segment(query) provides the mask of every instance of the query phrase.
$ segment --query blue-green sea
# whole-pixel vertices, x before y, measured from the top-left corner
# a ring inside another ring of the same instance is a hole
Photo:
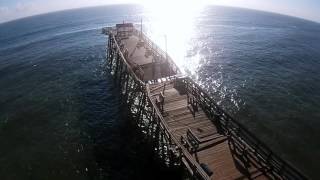
[[[114,25],[122,21],[133,22],[138,26],[143,18],[143,30],[161,46],[162,36],[157,31],[168,34],[168,52],[186,74],[191,76],[210,92],[213,97],[224,109],[256,135],[278,154],[313,179],[319,179],[320,140],[320,24],[302,19],[271,13],[244,9],[209,6],[194,14],[191,26],[188,17],[180,16],[178,21],[167,24],[139,5],[116,5],[63,11],[35,16],[0,24],[0,180],[29,179],[149,179],[153,178],[168,179],[174,173],[149,158],[150,149],[141,140],[141,134],[130,123],[120,105],[118,91],[105,67],[105,49],[108,38],[101,33],[101,27]]]

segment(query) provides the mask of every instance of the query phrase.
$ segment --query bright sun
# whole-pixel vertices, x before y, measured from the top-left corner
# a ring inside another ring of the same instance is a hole
[[[167,39],[167,48],[169,54],[180,67],[184,64],[183,62],[186,55],[187,46],[195,28],[195,21],[200,12],[205,5],[205,1],[197,0],[162,0],[156,1],[144,0],[140,0],[141,4],[145,7],[147,14],[144,25],[147,26],[148,33],[146,32],[161,48],[165,49],[165,36]]]

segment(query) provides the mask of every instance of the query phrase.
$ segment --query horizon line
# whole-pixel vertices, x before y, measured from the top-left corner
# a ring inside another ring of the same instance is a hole
[[[131,5],[139,6],[143,7],[143,4],[135,3],[113,3],[115,4],[96,5],[79,7],[62,9],[58,10],[54,10],[46,12],[31,15],[23,16],[25,17],[20,17],[13,19],[1,22],[0,21],[0,25],[2,25],[8,23],[25,19],[43,15],[61,12],[66,11],[76,10],[93,8],[100,7],[112,6]],[[319,21],[302,17],[292,15],[283,13],[279,13],[279,12],[263,10],[259,9],[251,8],[236,6],[223,5],[215,4],[207,4],[203,7],[213,6],[220,7],[233,8],[244,9],[254,11],[262,12],[280,15],[298,19],[315,23],[320,25],[320,19]]]

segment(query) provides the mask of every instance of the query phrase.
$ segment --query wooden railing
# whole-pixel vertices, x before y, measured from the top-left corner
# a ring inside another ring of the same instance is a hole
[[[177,79],[177,83],[182,84],[188,93],[192,95],[195,99],[201,106],[208,116],[217,126],[222,132],[224,134],[229,136],[235,142],[237,146],[242,146],[242,149],[246,151],[251,160],[256,162],[268,172],[273,174],[277,177],[283,179],[308,179],[303,174],[298,171],[291,165],[286,162],[271,150],[262,142],[254,135],[249,131],[241,124],[235,120],[226,112],[219,107],[207,92],[206,92],[196,83],[188,77]]]
[[[139,78],[138,77],[134,72],[132,69],[132,68],[125,58],[124,57],[123,53],[122,53],[117,41],[116,42],[116,38],[112,35],[108,37],[113,39],[112,40],[116,43],[115,44],[116,48],[118,52],[118,53],[120,56],[121,62],[122,60],[124,64],[125,62],[126,69],[127,67],[128,72],[134,80],[140,84],[141,85],[145,85],[145,83]]]
[[[115,45],[115,49],[120,57],[119,61],[122,61],[126,68],[125,68],[127,72],[131,77],[133,80],[137,85],[142,87],[141,90],[142,91],[146,92],[147,99],[146,97],[147,104],[151,105],[151,108],[152,118],[157,121],[158,126],[161,132],[163,132],[165,136],[164,136],[167,142],[169,142],[168,146],[173,147],[177,150],[180,156],[180,158],[184,159],[187,164],[185,164],[186,168],[190,167],[189,171],[191,171],[192,175],[195,177],[206,180],[209,180],[210,178],[195,160],[188,151],[180,142],[177,138],[170,133],[169,128],[161,113],[159,109],[153,100],[152,97],[151,92],[150,94],[149,84],[146,84],[142,81],[138,77],[134,72],[122,53],[117,41],[113,34],[109,34],[109,38],[112,38],[112,40]]]
[[[194,173],[196,177],[197,176],[200,176],[202,180],[203,179],[207,179],[209,180],[210,178],[206,173],[200,166],[198,162],[196,162],[189,152],[180,142],[177,138],[170,133],[169,128],[161,113],[159,109],[156,105],[154,101],[152,99],[151,94],[149,89],[149,85],[147,83],[147,89],[148,101],[151,105],[152,103],[152,112],[156,118],[157,118],[160,123],[161,130],[164,132],[165,132],[166,137],[170,143],[170,144],[178,147],[178,148],[181,152],[182,157],[180,158],[184,158],[188,164],[186,165],[190,167],[192,172],[190,173]]]

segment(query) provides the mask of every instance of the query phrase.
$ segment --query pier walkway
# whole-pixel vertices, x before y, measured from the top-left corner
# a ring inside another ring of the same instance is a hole
[[[163,117],[169,128],[169,132],[173,134],[177,139],[181,139],[181,145],[185,144],[185,145],[189,150],[190,156],[192,156],[197,163],[205,165],[213,173],[210,178],[217,179],[268,179],[267,177],[268,173],[264,174],[264,172],[258,170],[258,166],[253,164],[250,166],[244,162],[239,154],[234,152],[227,136],[219,133],[216,126],[199,106],[197,112],[192,112],[191,106],[188,106],[188,97],[186,94],[182,95],[173,86],[173,84],[167,84],[164,90],[164,94]],[[191,142],[193,138],[195,135],[194,139],[199,138],[199,141],[203,141],[197,147],[193,147]],[[150,92],[158,94],[164,89],[160,89]],[[155,97],[153,100],[156,101]]]
[[[103,32],[108,35],[107,58],[108,67],[121,90],[121,94],[132,114],[136,118],[137,124],[153,144],[157,155],[169,166],[180,166],[187,170],[188,174],[195,179],[307,179],[302,174],[275,154],[244,127],[234,120],[215,103],[210,96],[188,77],[183,77],[171,58],[141,32],[136,29],[130,22],[125,24],[118,24],[114,27],[103,28]]]

